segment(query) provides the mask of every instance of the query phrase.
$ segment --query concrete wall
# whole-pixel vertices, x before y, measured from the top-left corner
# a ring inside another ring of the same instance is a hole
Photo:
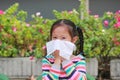
[[[110,63],[110,73],[112,80],[120,80],[120,59],[113,59],[115,60],[111,60]]]
[[[32,75],[38,76],[40,75],[42,70],[41,71],[41,67],[42,63],[41,65],[41,60],[36,60],[38,59],[31,60],[28,58],[0,58],[0,73],[2,73],[6,75],[10,78],[12,79],[10,80],[18,80],[19,77],[19,80],[25,80],[23,79],[28,78]],[[113,59],[115,60],[111,60],[110,63],[110,75],[112,80],[120,80],[120,59]],[[87,72],[91,75],[95,77],[97,77],[98,73],[98,62],[96,58],[92,58],[90,59],[86,59],[87,64],[86,68],[87,66]]]
[[[28,78],[32,75],[39,76],[41,73],[41,60],[35,60],[37,59],[31,60],[28,58],[0,58],[0,73],[2,73],[6,75],[10,78],[12,78],[12,80],[17,78],[21,79],[19,78],[25,79],[23,78]],[[94,58],[87,61],[87,72],[91,75],[95,77],[98,75],[98,62],[96,58]]]
[[[0,58],[0,73],[2,73],[6,75],[11,78],[28,78],[32,75],[33,75],[37,76],[41,74],[41,62],[40,61],[32,60],[28,59],[30,58]]]
[[[96,58],[89,58],[91,59],[86,59],[87,64],[86,68],[87,66],[87,72],[92,75],[92,76],[97,77],[98,73],[98,62]]]

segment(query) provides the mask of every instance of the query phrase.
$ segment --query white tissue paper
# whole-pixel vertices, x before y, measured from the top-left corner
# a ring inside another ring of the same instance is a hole
[[[69,41],[61,40],[53,40],[51,41],[50,41],[46,43],[47,51],[47,55],[49,55],[53,53],[54,53],[55,50],[59,50],[60,51],[59,55],[64,58],[68,60],[69,60],[71,55],[72,55],[73,51],[77,49],[76,48],[75,44]]]

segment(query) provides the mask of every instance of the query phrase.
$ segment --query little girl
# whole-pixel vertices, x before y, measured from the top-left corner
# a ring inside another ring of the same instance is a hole
[[[43,58],[42,63],[42,80],[87,80],[86,77],[86,65],[85,58],[80,54],[83,54],[83,35],[82,31],[79,27],[75,27],[77,26],[71,21],[66,19],[59,19],[61,20],[57,20],[52,26],[50,32],[50,38],[51,40],[49,41],[53,41],[60,40],[57,42],[66,41],[68,43],[72,44],[79,43],[79,51],[76,51],[77,52],[79,52],[77,56],[73,55],[73,53],[68,55],[69,58],[69,55],[70,55],[70,58],[71,59],[67,59],[63,56],[60,56],[65,53],[60,53],[60,51],[61,50],[57,49],[51,54],[45,56],[45,58]],[[76,52],[74,51],[72,51],[74,52]]]

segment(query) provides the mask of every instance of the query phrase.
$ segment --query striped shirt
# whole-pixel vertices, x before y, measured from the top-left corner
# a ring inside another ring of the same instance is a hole
[[[48,56],[46,56],[42,61],[42,79],[45,80],[87,80],[86,77],[86,64],[85,59],[82,55],[78,55],[72,59],[70,60],[64,60],[61,65],[54,64],[55,58],[54,60],[54,56],[50,55]]]

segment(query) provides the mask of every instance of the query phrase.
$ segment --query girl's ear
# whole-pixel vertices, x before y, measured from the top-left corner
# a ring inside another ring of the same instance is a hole
[[[76,37],[73,37],[72,42],[75,43],[76,43],[77,39],[78,41],[78,36],[74,36]]]

